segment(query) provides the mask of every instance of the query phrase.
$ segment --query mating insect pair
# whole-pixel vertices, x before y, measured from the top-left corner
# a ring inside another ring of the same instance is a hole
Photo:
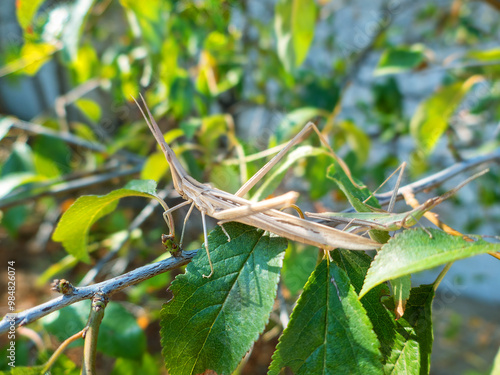
[[[339,230],[323,224],[303,219],[283,212],[277,209],[292,206],[298,198],[298,192],[291,192],[266,200],[258,202],[251,202],[243,197],[290,149],[314,130],[350,178],[350,173],[346,165],[334,153],[315,125],[310,122],[276,155],[253,176],[234,194],[217,189],[196,180],[189,175],[182,166],[173,151],[165,141],[163,136],[141,94],[146,113],[136,101],[149,127],[162,150],[170,167],[174,188],[186,201],[164,212],[164,217],[171,232],[165,240],[169,245],[173,239],[174,230],[172,212],[186,205],[191,204],[185,218],[179,245],[182,246],[185,225],[195,206],[201,213],[205,246],[211,270],[210,274],[203,277],[210,277],[213,273],[213,265],[210,258],[207,233],[206,214],[218,220],[218,224],[226,234],[229,242],[230,238],[224,228],[223,224],[231,221],[235,221],[268,231],[285,238],[318,247],[327,250],[338,248],[353,250],[371,250],[379,248],[381,244],[368,238],[344,231]],[[408,218],[404,218],[400,220],[402,224],[409,224]],[[428,210],[441,202],[436,201],[434,205]],[[314,213],[308,216],[315,217]]]

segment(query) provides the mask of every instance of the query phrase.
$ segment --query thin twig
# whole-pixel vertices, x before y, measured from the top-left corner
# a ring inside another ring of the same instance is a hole
[[[73,294],[60,296],[42,304],[21,312],[7,315],[13,318],[16,327],[20,325],[27,325],[49,314],[62,308],[83,300],[92,298],[98,291],[102,291],[105,295],[109,296],[127,287],[138,283],[157,275],[184,265],[190,262],[197,253],[199,249],[182,252],[179,257],[172,257],[159,262],[149,264],[114,278],[89,286],[76,288]],[[11,321],[6,317],[0,321],[0,334],[7,332],[10,327]]]
[[[439,172],[415,182],[404,186],[400,188],[396,197],[396,200],[402,200],[405,193],[409,193],[416,194],[423,191],[434,189],[455,176],[483,164],[487,164],[493,162],[500,162],[500,147],[494,151],[488,154],[472,158],[459,163],[457,163]],[[386,205],[390,202],[393,191],[391,191],[384,193],[375,195],[381,205]],[[342,212],[354,212],[353,207]]]
[[[55,196],[63,193],[88,187],[94,185],[100,184],[115,178],[132,175],[138,173],[142,170],[142,164],[131,168],[104,173],[96,176],[90,176],[72,181],[59,183],[48,187],[44,190],[36,192],[31,195],[30,190],[26,192],[10,194],[0,200],[0,208],[6,208],[20,204],[24,204],[29,200],[34,200],[44,196],[51,195]],[[37,191],[40,187],[34,187],[33,190]]]
[[[55,99],[54,108],[59,121],[60,127],[63,133],[69,133],[69,127],[67,119],[67,115],[66,106],[67,106],[80,98],[87,93],[95,89],[100,86],[103,80],[99,78],[94,78],[74,88],[68,92]]]
[[[24,131],[35,134],[44,135],[56,138],[73,145],[97,152],[106,153],[107,149],[103,144],[86,140],[67,132],[58,132],[38,124],[33,123],[21,120],[14,117],[9,116],[5,118],[11,121],[13,126]],[[124,158],[130,162],[142,164],[145,159],[134,154],[122,150],[118,150],[115,154]]]
[[[41,372],[43,374],[47,373],[54,364],[57,359],[63,352],[67,347],[70,344],[83,336],[84,330],[82,330],[78,332],[71,336],[62,343],[52,355],[47,362]]]

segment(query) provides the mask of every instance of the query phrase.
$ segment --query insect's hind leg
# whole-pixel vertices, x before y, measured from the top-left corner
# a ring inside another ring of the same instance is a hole
[[[209,263],[211,271],[209,275],[202,274],[202,277],[206,278],[210,278],[213,274],[214,270],[209,251],[208,237],[207,234],[206,221],[205,212],[201,211],[202,218],[203,232],[204,236],[205,248]]]

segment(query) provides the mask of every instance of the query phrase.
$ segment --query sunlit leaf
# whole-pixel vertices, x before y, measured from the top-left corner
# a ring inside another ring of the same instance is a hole
[[[429,229],[432,239],[426,231],[420,229],[408,229],[395,235],[377,254],[368,273],[360,296],[362,296],[373,287],[385,281],[439,266],[449,262],[484,253],[500,251],[500,244],[490,243],[479,238],[471,242],[459,236],[454,236],[437,229]]]
[[[418,68],[425,60],[425,51],[423,45],[415,45],[410,47],[403,47],[389,48],[384,51],[374,72],[375,77],[387,74],[396,74]]]
[[[72,154],[70,149],[65,142],[58,138],[41,135],[36,137],[36,139],[33,145],[34,161],[37,172],[41,175],[50,178],[57,177],[62,174],[67,173],[71,170],[70,165]]]
[[[304,0],[279,0],[276,4],[274,25],[277,38],[277,47],[278,55],[286,71],[291,72],[297,67],[301,65],[307,55],[310,44],[313,40],[316,16],[317,11],[315,2]]]
[[[100,121],[101,115],[101,109],[99,105],[99,104],[92,100],[84,98],[81,98],[77,100],[76,99],[75,104],[79,110],[83,112],[90,120],[96,123]]]
[[[63,50],[68,61],[74,61],[78,54],[79,44],[85,22],[90,13],[90,11],[96,0],[76,0],[73,4],[73,9],[71,10],[69,19],[63,30],[62,37],[64,48]]]
[[[140,196],[148,198],[157,199],[156,192],[156,182],[149,180],[137,180],[129,182],[123,189],[115,190],[108,194],[103,196],[98,196],[92,195],[79,197],[75,202],[62,216],[53,234],[52,239],[57,242],[61,242],[68,253],[85,262],[91,261],[87,249],[87,239],[90,228],[97,220],[113,211],[116,207],[119,199],[131,196]]]
[[[198,254],[188,266],[184,275],[179,275],[170,287],[174,297],[161,310],[161,332],[162,352],[168,372],[173,375],[188,374],[198,374],[211,370],[219,374],[228,374],[232,372],[266,325],[275,297],[286,242],[283,238],[265,236],[263,231],[241,224],[229,223],[223,225],[231,239],[230,243],[220,227],[211,232],[208,238],[210,254],[214,267],[214,273],[211,278],[203,278],[202,274],[207,275],[210,271],[205,251],[201,248]]]
[[[25,33],[30,33],[30,28],[32,24],[33,16],[34,18],[40,6],[45,0],[16,0],[16,11],[17,19],[20,25],[23,29]]]
[[[457,82],[441,88],[420,104],[412,118],[410,126],[411,133],[416,142],[419,149],[425,154],[432,152],[441,136],[445,132],[448,127],[450,117],[455,111],[465,95],[475,83],[482,79],[477,76],[473,76],[464,82]]]

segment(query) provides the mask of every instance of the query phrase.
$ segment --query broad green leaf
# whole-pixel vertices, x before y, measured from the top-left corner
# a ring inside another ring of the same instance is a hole
[[[385,281],[413,273],[436,267],[443,264],[475,255],[491,252],[500,251],[500,244],[489,243],[480,238],[470,242],[459,236],[454,236],[437,229],[429,229],[432,239],[424,229],[408,229],[395,235],[377,254],[368,273],[360,296],[362,296],[372,288]]]
[[[21,49],[18,57],[9,61],[6,65],[0,68],[0,76],[14,73],[30,75],[36,74],[41,67],[49,60],[50,60],[53,54],[61,48],[49,43],[38,43],[26,41]]]
[[[230,243],[220,227],[211,232],[208,238],[210,254],[214,267],[214,273],[211,278],[203,278],[202,274],[208,275],[210,270],[206,253],[201,249],[186,269],[186,273],[177,277],[170,288],[173,294],[173,299],[163,306],[161,313],[161,333],[162,352],[168,372],[173,375],[203,373],[208,369],[220,374],[227,374],[232,372],[266,325],[274,300],[286,243],[285,239],[264,235],[263,231],[237,223],[228,223],[223,226],[232,238]]]
[[[467,57],[477,60],[482,61],[495,61],[500,60],[500,48],[496,47],[498,48],[494,48],[486,50],[476,50],[468,51],[466,54]]]
[[[429,374],[433,340],[432,317],[432,304],[434,297],[434,290],[432,285],[422,285],[412,289],[410,295],[404,315],[399,321],[401,325],[405,325],[405,330],[410,325],[412,328],[404,343],[404,351],[395,364],[392,374],[399,374],[404,373],[410,369],[420,369],[420,374],[425,375]],[[415,351],[418,342],[419,357],[417,357]],[[417,373],[417,371],[407,372],[408,373]],[[419,359],[419,364],[414,363]]]
[[[315,2],[304,0],[279,0],[276,4],[274,25],[277,38],[277,45],[278,55],[286,71],[290,73],[297,67],[301,65],[307,55],[308,50],[314,36],[315,23],[317,10]]]
[[[410,127],[411,134],[415,140],[418,148],[426,155],[432,152],[441,136],[445,132],[448,127],[449,119],[458,107],[464,97],[473,85],[481,79],[477,76],[472,76],[464,82],[457,82],[447,86],[442,87],[431,96],[423,101],[417,109],[411,120]]]
[[[32,21],[36,14],[40,6],[44,0],[16,0],[16,11],[17,19],[20,25],[25,33],[31,33],[30,28]]]
[[[12,120],[7,117],[4,117],[0,116],[0,140],[2,140],[8,133],[10,129],[13,124]]]
[[[381,284],[374,288],[369,292],[360,300],[365,309],[380,343],[380,350],[384,360],[388,360],[393,349],[394,343],[394,339],[397,334],[397,326],[393,315],[381,302],[382,297],[391,295],[386,284]],[[372,258],[363,252],[351,251],[341,249],[330,252],[333,260],[336,264],[346,272],[357,294],[362,288],[366,274],[371,264]]]
[[[190,112],[192,108],[193,104],[193,98],[195,93],[193,85],[190,78],[186,77],[178,76],[173,82],[170,91],[170,101],[169,103],[172,110],[173,115],[177,118],[181,119],[186,117]]]
[[[31,212],[27,205],[17,205],[7,209],[1,218],[1,224],[7,231],[12,238],[17,238],[21,227],[25,222],[30,215]]]
[[[115,190],[108,194],[103,196],[96,196],[92,195],[79,197],[75,202],[62,216],[53,234],[52,239],[57,242],[61,242],[68,253],[85,262],[90,262],[87,246],[88,233],[92,224],[105,215],[111,212],[116,208],[119,199],[131,196],[139,196],[156,199],[160,201],[156,194],[156,183],[151,180],[134,180],[129,183],[122,189]]]
[[[274,26],[277,39],[277,53],[286,71],[290,73],[295,69],[295,55],[293,49],[292,22],[293,4],[293,0],[278,0],[275,7],[275,13]]]
[[[144,44],[155,53],[159,53],[162,47],[163,37],[165,36],[166,16],[165,12],[168,2],[160,0],[152,0],[144,3],[131,0],[120,0],[121,5],[129,11],[133,12],[140,27],[141,34],[144,40]]]
[[[76,99],[75,104],[77,107],[87,118],[96,123],[100,121],[101,115],[101,109],[99,105],[99,104],[92,100],[84,98],[81,98],[77,100]]]
[[[491,373],[491,375],[500,375],[500,347],[499,349],[494,360],[493,367]]]
[[[423,45],[414,45],[410,47],[403,47],[389,48],[384,51],[374,72],[375,77],[387,74],[395,74],[411,70],[419,67],[425,60],[425,51]]]
[[[358,186],[355,186],[349,177],[336,161],[327,169],[327,177],[335,182],[346,196],[350,203],[357,212],[372,212],[372,210],[369,206],[377,208],[382,208],[374,196],[371,196],[371,192],[364,186],[355,181]],[[371,230],[370,235],[372,238],[380,243],[386,243],[390,237],[387,232],[378,230]],[[362,203],[369,197],[371,198],[366,203]]]
[[[295,57],[295,66],[300,66],[305,59],[314,36],[315,25],[317,10],[315,2],[307,0],[293,0],[292,17],[292,38]]]
[[[72,153],[70,149],[65,142],[60,139],[49,136],[41,135],[36,137],[36,139],[33,145],[34,160],[35,168],[40,175],[50,178],[54,178],[66,173],[69,173],[71,169],[70,165]]]
[[[11,371],[0,371],[0,375],[42,375],[46,374],[46,371],[42,371],[44,370],[44,365],[37,365],[39,366],[27,367],[21,366],[13,367]]]
[[[155,152],[148,156],[144,164],[140,175],[141,179],[148,179],[158,181],[167,174],[169,170],[169,166],[167,161],[163,152]]]
[[[290,241],[285,256],[283,265],[281,281],[290,292],[291,296],[296,296],[303,288],[312,272],[315,268],[318,260],[318,249],[311,246],[305,246],[292,241]]]
[[[104,316],[99,331],[97,349],[101,352],[113,357],[120,357],[132,359],[137,359],[141,358],[146,349],[146,337],[143,331],[137,324],[135,317],[120,304],[112,301],[107,304]],[[90,301],[86,300],[64,308],[41,319],[41,323],[45,329],[59,340],[62,341],[84,328],[87,322],[90,311]],[[71,347],[83,345],[83,340],[77,340],[69,346]]]
[[[1,177],[5,177],[10,174],[27,173],[35,173],[35,170],[33,157],[33,153],[30,147],[25,143],[20,142],[16,142],[13,146],[9,156],[5,162],[2,167],[1,173]]]
[[[0,178],[0,199],[4,197],[16,188],[27,183],[40,181],[44,179],[43,177],[30,172],[22,172],[18,173],[12,173],[4,177]]]
[[[70,13],[70,16],[65,26],[62,34],[62,38],[65,56],[68,61],[72,62],[77,58],[80,38],[84,27],[85,21],[89,14],[96,0],[76,0],[73,4],[73,8]]]
[[[160,375],[161,368],[153,356],[145,352],[143,356],[140,360],[134,360],[123,358],[118,358],[115,362],[111,375],[134,375],[138,374],[153,375]]]
[[[382,357],[380,353],[380,345],[374,332],[373,327],[346,273],[334,263],[330,263],[324,260],[318,266],[311,276],[291,316],[289,324],[281,336],[270,367],[269,374],[279,374],[282,368],[288,367],[295,374],[382,374]]]

